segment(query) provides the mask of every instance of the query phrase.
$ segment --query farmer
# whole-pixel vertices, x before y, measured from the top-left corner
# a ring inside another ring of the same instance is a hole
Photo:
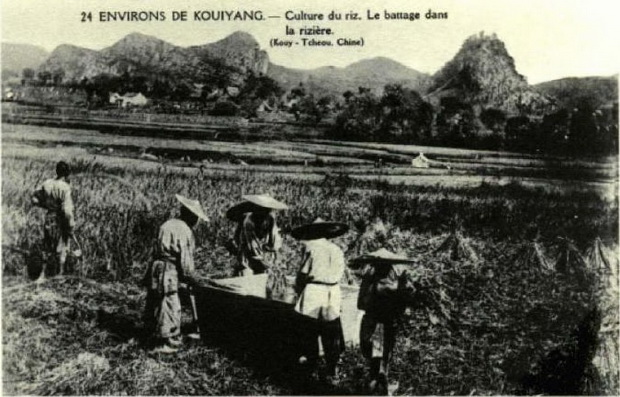
[[[75,225],[74,208],[69,181],[70,169],[67,163],[61,161],[56,164],[56,178],[52,178],[45,180],[41,186],[33,193],[31,200],[33,204],[47,210],[47,214],[45,219],[43,232],[43,245],[45,254],[51,256],[58,265],[58,274],[62,276],[70,245],[70,240],[73,235]],[[42,262],[42,270],[36,282],[39,283],[45,280],[45,276],[47,264],[50,258],[45,258]]]
[[[414,263],[414,261],[397,255],[385,249],[379,250],[363,255],[351,261],[350,266],[361,270],[362,279],[358,299],[358,309],[365,311],[360,330],[360,346],[364,357],[368,360],[370,367],[370,379],[369,386],[371,393],[387,394],[389,366],[395,341],[397,323],[411,299],[413,291],[413,284],[405,268],[400,264]]]
[[[277,252],[281,246],[281,238],[276,220],[276,211],[288,208],[286,204],[278,201],[268,195],[263,194],[259,195],[247,195],[242,197],[246,200],[236,205],[227,211],[227,217],[238,223],[234,238],[232,250],[237,254],[238,264],[236,271],[236,276],[244,276],[263,273],[272,265],[276,258]]]
[[[146,329],[157,337],[161,343],[153,349],[154,352],[169,353],[175,353],[181,344],[181,305],[178,292],[182,284],[193,285],[196,280],[194,261],[195,240],[192,230],[200,218],[205,221],[208,219],[198,201],[189,199],[177,194],[176,198],[180,203],[180,216],[167,221],[160,227],[157,243],[155,249],[156,255],[154,261],[149,265],[144,280],[147,291],[146,304],[144,318]]]
[[[346,224],[333,222],[326,222],[319,218],[312,223],[297,227],[291,231],[292,237],[301,240],[304,248],[301,267],[297,275],[295,289],[300,295],[294,309],[308,319],[304,331],[307,342],[304,342],[305,353],[300,360],[300,364],[304,364],[313,369],[319,356],[318,338],[320,337],[325,354],[327,369],[327,377],[332,383],[336,382],[337,370],[337,364],[344,347],[344,337],[340,318],[341,308],[341,293],[339,283],[345,271],[345,263],[343,251],[335,244],[327,240],[341,235],[347,232],[349,228]]]

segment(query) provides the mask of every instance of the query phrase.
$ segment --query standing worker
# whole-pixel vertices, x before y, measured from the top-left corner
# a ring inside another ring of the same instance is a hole
[[[73,236],[75,224],[74,211],[74,206],[71,194],[71,188],[69,182],[70,168],[66,162],[61,161],[56,164],[56,178],[52,178],[45,180],[41,186],[33,193],[31,200],[34,205],[41,207],[47,210],[47,214],[44,225],[43,247],[46,255],[42,262],[42,269],[40,275],[36,281],[38,283],[43,282],[45,279],[47,264],[50,260],[49,255],[58,266],[58,275],[62,275],[65,270],[64,268],[70,246],[70,240]]]
[[[362,279],[358,299],[358,309],[365,311],[360,330],[360,345],[363,355],[368,361],[370,365],[370,377],[369,388],[371,393],[387,394],[389,366],[395,341],[398,322],[411,298],[413,291],[412,281],[402,264],[416,263],[412,260],[395,254],[383,248],[361,256],[351,261],[351,266],[358,268],[363,265],[361,275]]]
[[[239,222],[234,237],[234,248],[238,259],[237,276],[244,276],[265,273],[267,269],[273,265],[278,251],[281,246],[281,238],[276,220],[276,211],[288,209],[287,205],[265,194],[259,195],[249,195],[243,196],[245,201],[227,210],[227,218]]]
[[[291,230],[292,237],[301,240],[304,246],[302,264],[296,279],[296,292],[300,294],[294,309],[309,320],[304,328],[307,339],[304,343],[305,349],[304,356],[300,359],[300,363],[305,364],[310,368],[314,368],[319,354],[318,339],[320,337],[325,354],[327,369],[327,376],[334,384],[337,380],[337,364],[344,347],[344,337],[340,318],[341,312],[341,292],[339,284],[345,270],[345,263],[343,251],[338,246],[326,239],[337,237],[347,232],[349,228],[346,224],[333,222],[326,222],[319,218],[313,223],[304,225]]]
[[[198,201],[189,199],[177,194],[176,198],[180,203],[180,216],[166,221],[160,228],[156,248],[156,258],[150,265],[144,279],[144,283],[147,288],[146,304],[144,318],[146,329],[158,338],[161,343],[152,351],[163,353],[175,353],[181,345],[181,305],[178,293],[182,283],[189,285],[195,284],[196,278],[194,261],[195,241],[192,229],[200,219],[207,221],[208,219]],[[195,322],[196,319],[195,307],[192,307]]]

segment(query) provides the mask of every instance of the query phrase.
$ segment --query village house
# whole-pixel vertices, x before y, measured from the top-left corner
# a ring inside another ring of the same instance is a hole
[[[233,86],[230,86],[226,87],[226,92],[229,97],[234,98],[238,96],[240,92],[240,89],[237,87]]]
[[[198,83],[194,83],[192,86],[192,90],[190,94],[190,98],[197,99],[201,98],[203,96],[203,92],[205,85],[206,84]]]
[[[148,99],[141,93],[126,93],[125,95],[121,95],[117,93],[110,93],[109,99],[109,103],[117,105],[119,107],[143,106],[144,106],[148,103]]]
[[[274,108],[268,104],[266,100],[263,100],[260,104],[256,110],[258,112],[270,112],[274,110]]]
[[[5,101],[11,101],[15,100],[15,94],[11,88],[5,88],[2,98]]]

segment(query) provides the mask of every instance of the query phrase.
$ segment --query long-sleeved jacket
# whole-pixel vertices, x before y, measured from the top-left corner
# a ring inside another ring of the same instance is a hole
[[[260,260],[264,260],[265,253],[274,253],[281,247],[281,237],[277,225],[273,216],[269,215],[262,216],[254,213],[248,213],[239,225],[235,234],[235,243],[237,246],[240,263],[242,267],[247,268],[249,259]]]
[[[70,185],[62,179],[47,179],[34,193],[32,197],[32,203],[46,209],[51,213],[54,213],[59,221],[59,225],[67,232],[72,233],[75,226],[74,207],[72,198]]]
[[[394,319],[400,315],[407,304],[410,297],[414,289],[412,281],[406,270],[406,267],[402,265],[369,265],[363,271],[358,300],[358,308],[379,318],[388,319]]]
[[[183,221],[179,219],[170,219],[163,224],[160,228],[156,248],[156,258],[170,263],[174,263],[182,277],[192,275],[195,270],[194,258],[195,244],[194,235],[190,227]]]

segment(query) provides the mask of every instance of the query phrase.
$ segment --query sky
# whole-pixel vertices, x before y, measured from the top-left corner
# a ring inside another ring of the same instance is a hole
[[[479,32],[496,33],[514,59],[517,70],[532,84],[564,77],[606,76],[618,73],[620,69],[620,24],[617,20],[620,8],[616,0],[391,0],[365,2],[348,0],[332,1],[267,0],[259,2],[230,0],[3,0],[1,4],[1,41],[34,44],[51,51],[60,44],[70,44],[93,49],[100,49],[111,45],[129,33],[136,32],[152,35],[179,46],[198,45],[216,41],[236,31],[244,31],[254,36],[262,49],[266,50],[273,63],[293,68],[308,69],[323,66],[345,66],[361,59],[384,56],[424,73],[434,73],[455,55],[466,38]],[[286,26],[296,29],[314,26],[333,29],[332,36],[303,36],[308,39],[364,39],[364,46],[305,47],[299,44],[288,48],[269,46],[272,39],[300,41],[301,36],[286,36]],[[193,12],[204,10],[260,10],[267,18],[263,21],[193,21]],[[168,19],[163,22],[100,22],[98,16],[100,11],[163,11]],[[385,12],[420,13],[419,20],[385,20]],[[287,11],[293,15],[322,13],[325,19],[321,21],[286,20]],[[348,12],[357,12],[363,20],[331,21],[326,19],[331,11],[341,13],[343,20]],[[172,11],[188,11],[189,21],[171,21]],[[447,13],[448,19],[425,19],[428,10]],[[81,22],[83,12],[92,12],[93,21]],[[379,19],[368,20],[367,13],[380,15]]]

